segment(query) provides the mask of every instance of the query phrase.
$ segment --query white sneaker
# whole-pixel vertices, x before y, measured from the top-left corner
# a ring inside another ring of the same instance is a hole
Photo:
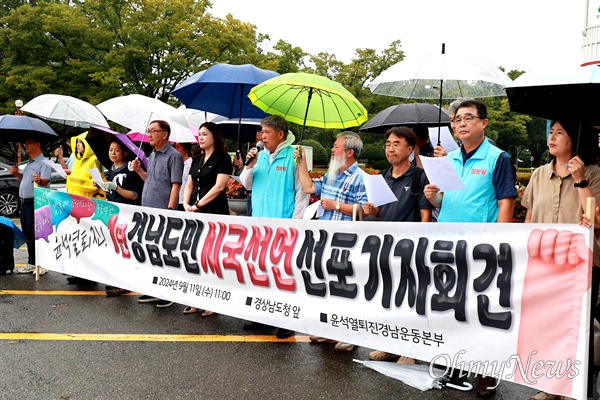
[[[43,275],[47,273],[48,271],[47,269],[40,267],[39,268],[39,275]],[[35,269],[33,272],[34,276],[35,274]]]
[[[26,266],[18,267],[16,271],[16,272],[20,274],[31,273],[35,271],[35,265],[34,265],[27,263]]]

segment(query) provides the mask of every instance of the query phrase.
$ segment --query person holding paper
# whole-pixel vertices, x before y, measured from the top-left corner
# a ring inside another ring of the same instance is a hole
[[[138,174],[129,169],[126,160],[128,153],[128,149],[120,140],[115,137],[110,143],[109,148],[109,157],[113,164],[110,169],[105,174],[106,180],[101,188],[107,192],[107,200],[113,202],[135,205],[140,205],[140,195],[144,184]],[[116,297],[130,292],[129,290],[109,285],[105,288],[107,297]]]
[[[17,268],[17,273],[35,273],[36,260],[35,257],[35,232],[34,209],[34,184],[45,188],[49,185],[51,174],[51,168],[43,162],[46,158],[42,153],[42,148],[39,140],[32,138],[27,138],[24,143],[25,152],[29,155],[29,159],[22,174],[20,174],[17,165],[11,166],[10,173],[18,178],[20,182],[19,189],[19,195],[21,203],[20,214],[21,228],[27,240],[28,260],[25,266]],[[44,274],[48,271],[40,266],[39,271],[40,275]]]
[[[304,193],[321,195],[321,206],[324,210],[323,215],[318,218],[324,220],[339,220],[352,221],[354,204],[359,204],[361,209],[368,200],[367,194],[361,173],[357,161],[363,146],[360,136],[354,132],[346,131],[338,134],[333,146],[328,171],[323,177],[311,179],[308,171],[304,149],[299,160],[300,179]],[[297,149],[294,157],[300,156]]]
[[[455,137],[461,141],[461,148],[448,153],[453,168],[460,177],[466,188],[462,190],[441,193],[439,187],[434,184],[426,185],[424,193],[434,207],[441,207],[437,222],[513,222],[514,199],[517,195],[516,188],[516,169],[508,154],[491,144],[485,137],[485,129],[488,123],[486,104],[476,100],[465,100],[458,105],[455,116],[452,120]],[[489,398],[495,395],[496,381],[493,377],[480,376],[477,392],[480,398]]]
[[[365,213],[373,215],[383,221],[409,221],[432,222],[432,206],[425,196],[423,190],[429,182],[423,170],[409,161],[409,157],[416,145],[417,137],[413,131],[406,127],[393,127],[386,132],[385,152],[387,160],[391,164],[390,168],[381,172],[386,182],[398,200],[394,202],[375,207],[369,201],[365,205]]]
[[[71,138],[71,146],[75,161],[67,178],[66,187],[69,194],[77,195],[87,197],[91,197],[103,200],[106,199],[106,192],[94,185],[94,180],[88,169],[97,169],[101,175],[104,168],[89,145],[86,140],[87,131],[75,137]]]
[[[357,163],[363,144],[359,135],[349,131],[345,131],[338,134],[333,146],[328,171],[323,177],[312,179],[308,173],[304,148],[298,162],[302,188],[306,194],[312,194],[321,195],[321,207],[325,210],[319,218],[321,220],[335,220],[352,221],[353,210],[356,203],[362,208],[367,201],[367,194],[362,175]],[[344,342],[337,342],[333,350],[347,352],[353,350],[355,345]],[[319,343],[331,342],[327,338],[316,336],[309,336],[310,342]],[[293,156],[298,159],[298,149]]]
[[[462,101],[458,108],[454,120],[455,137],[461,140],[462,144],[460,148],[448,154],[454,169],[466,186],[466,190],[441,192],[434,183],[426,186],[424,192],[433,206],[440,207],[438,222],[512,222],[514,205],[513,201],[517,194],[515,186],[516,182],[516,169],[508,154],[494,146],[485,139],[484,131],[488,124],[487,115],[487,108],[484,103],[474,100]]]

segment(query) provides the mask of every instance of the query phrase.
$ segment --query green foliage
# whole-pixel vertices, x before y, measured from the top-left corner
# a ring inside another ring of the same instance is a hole
[[[327,165],[329,160],[327,153],[323,145],[315,140],[307,139],[309,140],[303,140],[303,145],[312,147],[313,151],[313,165]]]
[[[495,140],[498,147],[507,151],[512,157],[515,164],[520,151],[527,146],[528,142],[527,129],[527,124],[532,118],[522,114],[518,114],[510,112],[507,98],[488,100],[488,115],[489,123],[486,131],[486,135]]]
[[[359,158],[360,162],[364,162],[370,166],[373,162],[385,159],[385,152],[383,146],[376,144],[367,144],[364,145]]]

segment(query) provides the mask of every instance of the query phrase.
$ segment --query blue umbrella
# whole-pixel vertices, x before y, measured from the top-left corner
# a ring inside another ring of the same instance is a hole
[[[21,247],[24,243],[27,243],[27,240],[25,236],[21,230],[8,218],[3,216],[0,216],[0,224],[4,225],[13,229],[14,235],[13,247],[17,249]]]
[[[54,130],[46,123],[39,119],[21,115],[2,115],[0,118],[0,140],[10,142],[24,143],[27,138],[42,140],[53,140],[58,138],[58,136]]]
[[[217,64],[188,78],[170,93],[178,98],[186,107],[210,112],[230,118],[238,118],[240,122],[238,133],[238,145],[240,141],[241,125],[241,118],[263,118],[268,115],[253,104],[247,96],[253,86],[279,75],[277,72],[260,69],[250,64],[240,65]]]

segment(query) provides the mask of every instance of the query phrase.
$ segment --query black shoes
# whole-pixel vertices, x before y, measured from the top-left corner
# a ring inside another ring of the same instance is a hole
[[[294,336],[294,331],[286,329],[280,328],[278,328],[276,335],[277,338],[280,339],[284,339],[292,336],[293,334]]]
[[[243,325],[243,329],[250,331],[267,329],[274,328],[271,326],[256,322],[248,322]],[[287,329],[281,328],[277,328],[276,337],[279,339],[284,339],[290,337],[294,335],[294,331]]]

